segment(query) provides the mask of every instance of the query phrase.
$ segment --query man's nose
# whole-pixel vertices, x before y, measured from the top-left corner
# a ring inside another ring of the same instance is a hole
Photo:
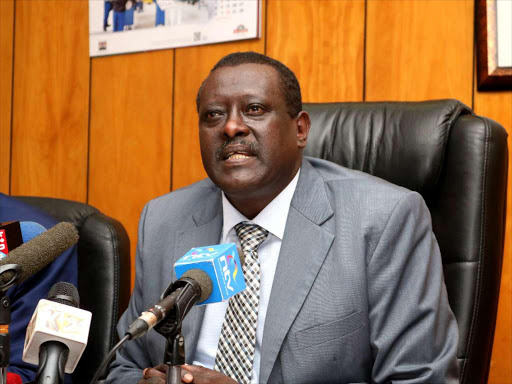
[[[230,114],[224,126],[224,130],[223,134],[231,138],[238,136],[244,136],[249,133],[249,129],[244,122],[242,117],[239,113]]]

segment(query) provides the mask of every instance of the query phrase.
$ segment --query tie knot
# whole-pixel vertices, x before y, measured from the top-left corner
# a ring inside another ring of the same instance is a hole
[[[258,225],[245,222],[240,222],[235,227],[236,232],[241,244],[243,252],[255,252],[260,244],[265,240],[269,232],[263,228]]]

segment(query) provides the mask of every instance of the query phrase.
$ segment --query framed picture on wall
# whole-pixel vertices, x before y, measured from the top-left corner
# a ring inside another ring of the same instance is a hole
[[[199,45],[237,40],[251,39],[260,37],[261,27],[261,0],[89,0],[89,40],[91,57],[170,48]]]
[[[476,7],[477,58],[477,78],[479,91],[492,90],[512,90],[512,0],[476,0]]]

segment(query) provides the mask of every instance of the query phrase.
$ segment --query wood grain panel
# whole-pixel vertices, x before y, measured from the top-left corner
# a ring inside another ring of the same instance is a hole
[[[14,0],[4,0],[0,2],[0,100],[0,192],[9,194],[10,176],[10,152],[11,130],[12,83],[13,38],[14,16]]]
[[[366,93],[366,101],[383,100],[418,100],[448,98],[456,98],[470,106],[472,101],[473,33],[473,1],[461,0],[385,0],[375,1],[369,0],[367,11]]]
[[[289,1],[268,1],[267,54],[283,62],[293,70],[300,82],[303,100],[307,102],[362,101],[363,93],[364,14],[364,0],[348,0],[344,1],[332,0],[291,0]]]
[[[185,186],[202,179],[206,176],[202,163],[199,146],[198,123],[195,100],[199,87],[217,61],[227,54],[238,51],[255,51],[264,54],[264,32],[260,39],[176,49],[175,72],[175,88],[174,137],[172,181],[172,190]],[[265,31],[265,20],[263,19],[261,30]],[[261,15],[265,15],[265,6]]]
[[[15,21],[15,48],[13,113],[11,194],[50,196],[85,201],[86,194],[87,143],[89,84],[88,31],[88,2],[82,1],[35,0],[17,0],[16,4]]]
[[[512,153],[509,145],[509,164],[507,206],[507,220],[504,255],[503,262],[499,303],[498,312],[489,379],[489,384],[493,384],[512,383],[512,367],[511,363],[512,349],[512,185]],[[512,136],[512,92],[503,92],[481,93],[476,92],[474,109],[477,114],[488,117],[502,124],[506,129],[509,135],[509,143]]]
[[[144,204],[151,199],[170,191],[172,122],[173,60],[173,50],[166,50],[136,54],[97,58],[92,61],[89,184],[89,203],[108,215],[122,222],[130,236],[132,261],[135,255],[138,221]],[[135,266],[133,262],[131,280],[133,288]]]

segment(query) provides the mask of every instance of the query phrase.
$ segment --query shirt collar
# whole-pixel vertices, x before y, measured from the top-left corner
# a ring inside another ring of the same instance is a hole
[[[290,204],[296,188],[300,172],[300,168],[296,175],[283,191],[276,197],[252,220],[248,219],[233,206],[222,191],[223,219],[222,243],[226,242],[230,231],[237,224],[243,221],[248,221],[258,225],[265,229],[281,240],[283,239]]]

